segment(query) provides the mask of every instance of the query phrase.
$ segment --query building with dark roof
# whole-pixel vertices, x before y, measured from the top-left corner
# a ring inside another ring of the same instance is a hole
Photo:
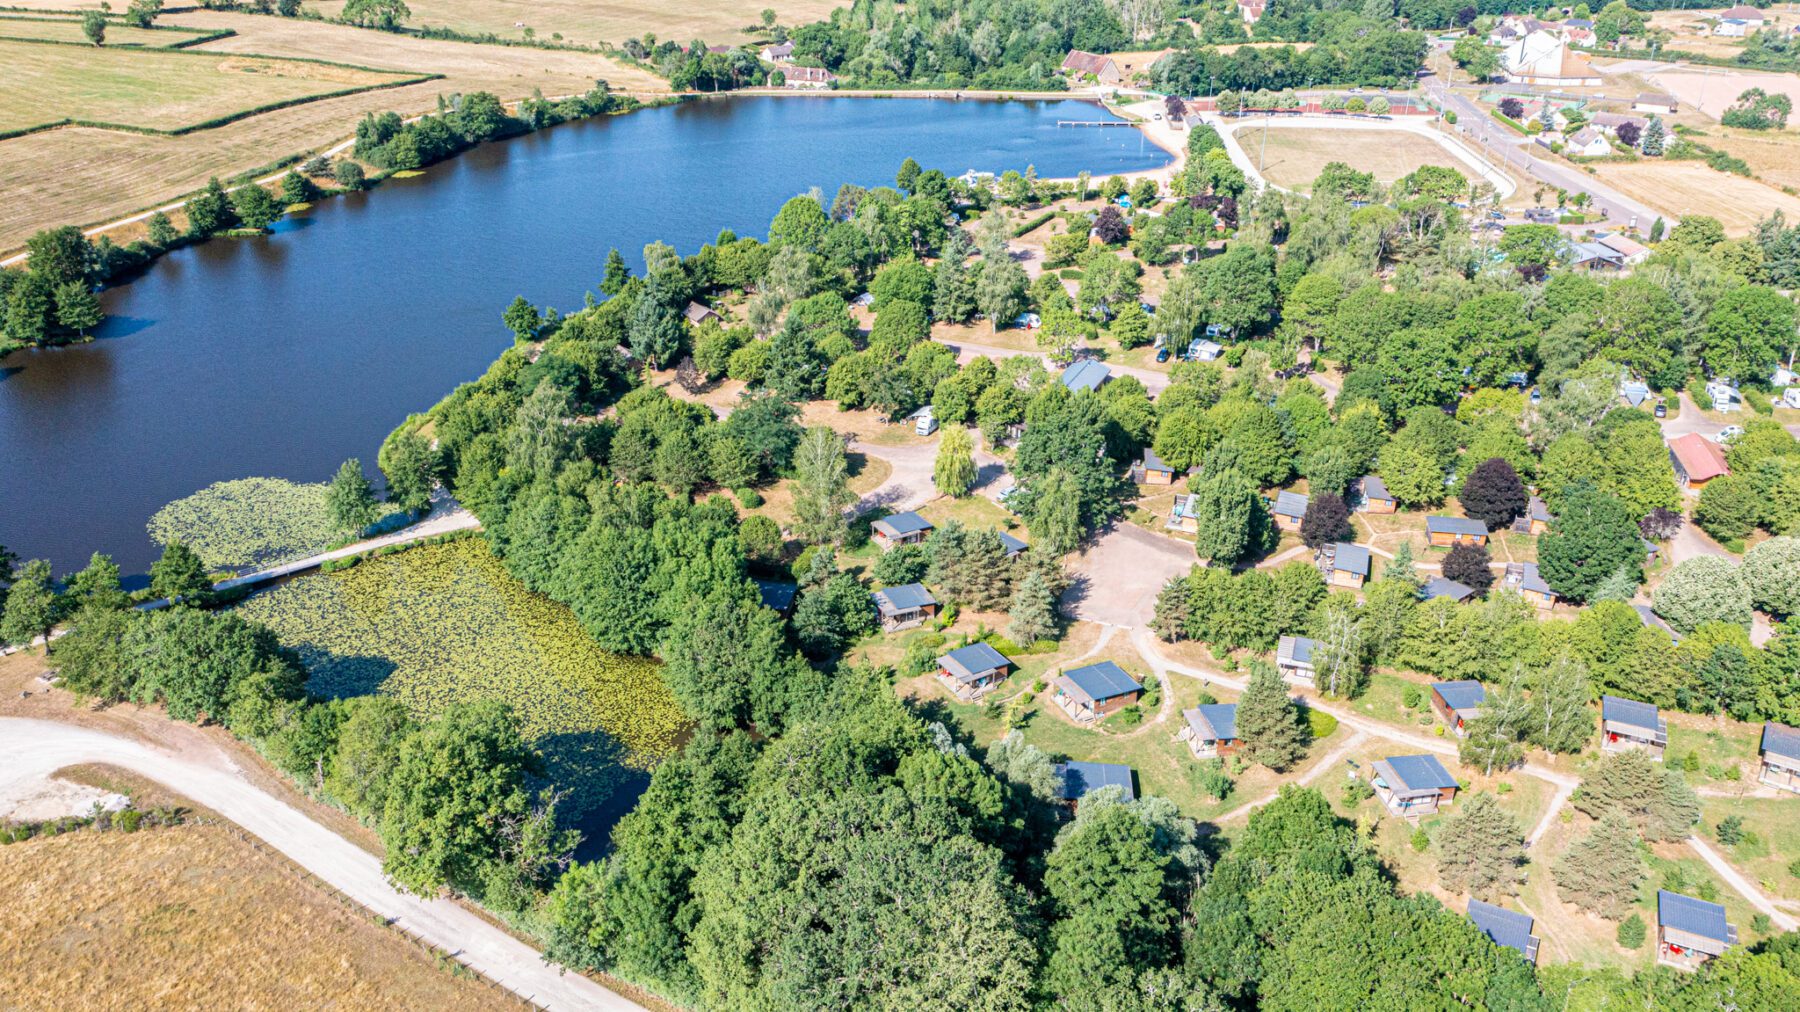
[[[709,320],[717,322],[721,319],[720,315],[712,309],[691,300],[684,309],[684,316],[687,322],[696,326]]]
[[[1800,794],[1800,729],[1768,721],[1764,727],[1760,746],[1761,768],[1759,779],[1765,785]]]
[[[1059,795],[1065,802],[1076,803],[1089,794],[1106,787],[1119,787],[1123,793],[1123,800],[1130,801],[1136,797],[1131,767],[1119,764],[1078,761],[1055,764],[1053,770],[1059,782]]]
[[[1069,366],[1061,375],[1060,382],[1073,393],[1080,393],[1084,391],[1097,391],[1110,377],[1110,369],[1103,363],[1094,359],[1082,359]]]
[[[1542,577],[1537,562],[1513,562],[1506,565],[1503,580],[1503,585],[1519,594],[1542,611],[1554,607],[1558,597]]]
[[[1276,526],[1281,530],[1295,532],[1299,531],[1309,505],[1309,497],[1305,494],[1289,491],[1280,491],[1277,495],[1271,510]]]
[[[871,523],[871,537],[885,551],[903,545],[922,543],[934,529],[934,525],[915,512],[908,511],[877,519]]]
[[[876,591],[871,595],[884,631],[893,632],[918,626],[937,614],[940,604],[923,585],[914,583]]]
[[[1466,722],[1478,716],[1485,697],[1485,689],[1480,681],[1468,680],[1433,683],[1431,689],[1431,706],[1442,721],[1460,737],[1466,735]]]
[[[1721,954],[1738,940],[1736,927],[1727,922],[1723,905],[1660,889],[1657,898],[1657,917],[1658,963],[1692,971],[1713,957]]]
[[[1320,547],[1315,559],[1328,584],[1349,589],[1359,589],[1371,573],[1371,560],[1369,548],[1351,543],[1339,542]]]
[[[1145,448],[1141,459],[1133,464],[1131,470],[1131,479],[1135,484],[1166,485],[1172,484],[1174,480],[1174,469],[1157,457],[1151,449]]]
[[[1377,514],[1391,514],[1397,511],[1397,502],[1387,488],[1384,481],[1377,475],[1370,474],[1354,481],[1349,489],[1350,497],[1355,503],[1358,511]]]
[[[1065,672],[1054,680],[1055,692],[1053,698],[1071,718],[1080,723],[1091,723],[1135,703],[1143,691],[1143,685],[1112,661],[1104,661]]]
[[[1029,544],[1005,531],[995,530],[1002,545],[1006,558],[1014,559],[1028,549]]]
[[[1497,945],[1515,949],[1531,964],[1536,964],[1540,940],[1532,931],[1535,921],[1531,915],[1513,911],[1472,898],[1467,906],[1467,913],[1472,922]]]
[[[1421,586],[1419,593],[1420,599],[1429,600],[1445,598],[1461,603],[1469,600],[1476,595],[1473,588],[1454,580],[1438,575],[1432,577]]]
[[[1603,695],[1601,702],[1602,747],[1604,751],[1617,752],[1636,748],[1648,751],[1653,759],[1660,761],[1667,746],[1667,726],[1655,705],[1610,695]]]
[[[1371,783],[1389,813],[1414,818],[1435,813],[1441,805],[1452,803],[1460,786],[1434,755],[1391,756],[1371,763]]]
[[[1453,547],[1461,545],[1476,546],[1485,546],[1488,538],[1487,526],[1481,521],[1473,518],[1433,515],[1427,517],[1426,528],[1428,543],[1434,547]]]
[[[790,613],[794,605],[798,589],[797,582],[755,579],[762,604],[785,616]]]
[[[1177,735],[1178,739],[1186,740],[1194,756],[1200,759],[1221,758],[1235,753],[1240,745],[1235,726],[1236,704],[1216,704],[1205,704],[1183,711],[1185,725]]]
[[[1003,681],[1012,670],[1012,662],[986,642],[976,642],[952,651],[937,659],[939,679],[959,698],[965,701],[973,701]]]
[[[1299,636],[1281,636],[1278,643],[1277,658],[1278,671],[1288,681],[1311,687],[1316,684],[1316,676],[1312,658],[1316,643],[1311,638]]]

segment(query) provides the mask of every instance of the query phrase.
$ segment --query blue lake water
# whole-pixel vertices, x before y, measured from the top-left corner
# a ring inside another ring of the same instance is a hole
[[[109,552],[129,572],[145,569],[157,553],[143,526],[158,507],[218,480],[258,475],[322,482],[346,457],[359,456],[371,469],[381,438],[410,413],[426,409],[458,383],[474,378],[512,341],[499,316],[514,296],[569,310],[598,282],[608,249],[616,246],[637,266],[643,245],[660,239],[689,254],[727,229],[759,237],[783,201],[816,185],[829,197],[841,183],[888,185],[903,158],[948,173],[1034,168],[1042,178],[1154,169],[1170,159],[1133,129],[1058,129],[1057,121],[1109,118],[1091,103],[766,97],[704,101],[575,124],[479,148],[408,180],[391,181],[368,193],[324,201],[263,239],[213,241],[166,256],[141,277],[104,294],[109,319],[91,345],[10,355],[0,367],[0,542],[27,557],[50,557],[59,573],[79,567],[94,549]]]

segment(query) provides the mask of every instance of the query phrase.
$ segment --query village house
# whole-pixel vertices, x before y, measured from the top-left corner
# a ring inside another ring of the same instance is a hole
[[[1468,680],[1432,683],[1430,702],[1432,708],[1442,722],[1460,738],[1466,735],[1466,722],[1476,717],[1485,698],[1485,689],[1480,681]]]
[[[1192,495],[1176,495],[1170,515],[1165,524],[1166,528],[1196,535],[1198,531],[1197,497]]]
[[[1186,740],[1193,755],[1198,759],[1223,758],[1236,752],[1240,746],[1235,727],[1236,704],[1216,704],[1203,704],[1182,712],[1186,724],[1177,734],[1178,740]]]
[[[785,87],[790,89],[805,90],[819,90],[829,88],[836,79],[836,75],[822,68],[794,66],[786,66],[782,72],[785,76]]]
[[[884,631],[891,632],[917,627],[938,613],[940,604],[923,585],[914,583],[876,591],[871,595],[878,613],[881,626]]]
[[[1571,156],[1582,157],[1602,157],[1612,153],[1611,143],[1603,132],[1589,125],[1579,130],[1565,139],[1564,153]]]
[[[1460,603],[1467,602],[1475,596],[1475,590],[1467,585],[1440,575],[1432,577],[1421,586],[1419,594],[1420,598],[1427,601],[1444,598]]]
[[[1697,433],[1688,433],[1669,441],[1668,446],[1677,481],[1691,491],[1699,492],[1711,479],[1729,474],[1730,470],[1722,448],[1715,442]]]
[[[962,701],[974,701],[1005,679],[1012,670],[1012,662],[986,642],[975,642],[937,658],[938,678]]]
[[[1800,794],[1800,729],[1768,721],[1764,726],[1760,748],[1761,766],[1758,780],[1765,785]]]
[[[794,606],[798,590],[798,584],[790,581],[778,581],[755,578],[762,604],[781,615],[786,616],[790,614]]]
[[[791,61],[793,57],[794,45],[792,41],[764,46],[758,54],[763,61],[774,63],[786,63]]]
[[[1602,83],[1602,78],[1585,56],[1571,51],[1563,39],[1548,30],[1533,31],[1507,46],[1501,56],[1501,66],[1509,82],[1556,88],[1596,86]]]
[[[1460,785],[1433,755],[1392,756],[1371,763],[1371,783],[1383,804],[1390,813],[1411,819],[1436,813],[1440,806],[1453,803]]]
[[[908,511],[877,519],[871,523],[871,537],[884,552],[900,546],[923,543],[935,528],[930,522],[915,512]]]
[[[1237,7],[1244,22],[1249,25],[1254,25],[1262,16],[1266,8],[1266,0],[1237,0]]]
[[[1694,970],[1738,941],[1737,928],[1726,921],[1726,911],[1722,905],[1660,889],[1657,898],[1657,922],[1658,962],[1681,970]]]
[[[1556,604],[1558,596],[1541,576],[1538,564],[1534,562],[1513,562],[1506,565],[1503,580],[1504,585],[1522,596],[1540,610],[1548,610]]]
[[[1661,761],[1667,744],[1667,726],[1655,705],[1610,695],[1603,695],[1601,703],[1602,750],[1609,752],[1620,752],[1632,749],[1641,749],[1649,753],[1652,759]]]
[[[708,321],[718,322],[722,319],[717,312],[697,302],[691,301],[687,304],[684,314],[685,318],[689,324],[697,326]]]
[[[1604,273],[1615,273],[1622,272],[1626,265],[1624,256],[1609,246],[1596,241],[1572,243],[1566,248],[1565,257],[1568,266],[1572,269]]]
[[[1625,113],[1609,112],[1594,112],[1589,123],[1595,128],[1615,137],[1621,127],[1629,125],[1637,129],[1640,136],[1649,123],[1646,118]]]
[[[1350,589],[1360,589],[1370,574],[1371,560],[1368,548],[1351,543],[1340,542],[1324,546],[1318,552],[1315,560],[1329,585]]]
[[[1291,683],[1311,687],[1316,686],[1316,674],[1313,663],[1313,654],[1316,644],[1313,639],[1301,636],[1281,636],[1278,642],[1277,667],[1282,677]]]
[[[1087,795],[1106,787],[1116,787],[1122,790],[1122,800],[1131,801],[1136,798],[1131,767],[1125,765],[1080,761],[1071,761],[1053,765],[1053,771],[1058,783],[1058,797],[1072,809]]]
[[[1131,479],[1135,484],[1164,485],[1172,484],[1175,477],[1174,470],[1159,458],[1147,447],[1143,452],[1141,459],[1133,464],[1131,470]]]
[[[1623,233],[1610,233],[1598,237],[1596,241],[1619,253],[1627,266],[1634,266],[1647,258],[1650,252],[1648,248]]]
[[[1531,915],[1510,910],[1472,898],[1467,906],[1467,914],[1472,922],[1497,945],[1512,948],[1519,952],[1527,962],[1536,965],[1541,938],[1532,933],[1535,921]]]
[[[1054,680],[1056,702],[1076,722],[1084,724],[1092,723],[1137,702],[1144,687],[1114,662],[1104,661],[1068,671]]]
[[[1275,525],[1282,531],[1298,532],[1306,514],[1310,498],[1306,495],[1290,491],[1280,491],[1277,496],[1272,508]]]
[[[1379,476],[1370,474],[1352,482],[1349,491],[1350,496],[1356,503],[1357,511],[1373,514],[1394,514],[1397,510],[1397,502],[1389,492],[1384,482]]]
[[[1095,359],[1083,359],[1069,366],[1061,375],[1060,382],[1072,393],[1080,393],[1084,391],[1097,391],[1110,377],[1110,370],[1106,365]]]
[[[1478,519],[1440,515],[1427,516],[1426,527],[1427,540],[1432,547],[1485,546],[1488,539],[1488,532],[1484,523]]]
[[[1121,83],[1123,78],[1117,65],[1109,56],[1076,50],[1071,50],[1061,65],[1061,71],[1076,80],[1090,79],[1102,85],[1115,85]]]
[[[1007,532],[996,529],[996,533],[1003,547],[1005,557],[1009,560],[1015,559],[1029,548],[1027,543]]]
[[[1674,115],[1680,109],[1677,100],[1670,95],[1663,93],[1640,93],[1633,98],[1631,106],[1632,111],[1650,114],[1667,115]]]

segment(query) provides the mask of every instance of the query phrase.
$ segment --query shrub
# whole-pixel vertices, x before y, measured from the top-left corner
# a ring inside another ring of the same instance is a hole
[[[1410,845],[1416,852],[1423,853],[1428,849],[1430,842],[1430,837],[1422,826],[1415,829],[1410,839]]]
[[[1331,714],[1311,708],[1303,708],[1304,718],[1313,739],[1317,740],[1330,736],[1338,728],[1338,719]]]
[[[118,814],[114,822],[121,831],[128,833],[136,832],[140,827],[144,814],[135,809],[128,808]]]
[[[1426,704],[1424,690],[1416,685],[1408,684],[1403,691],[1402,698],[1403,705],[1410,710],[1417,710]]]
[[[1719,841],[1728,846],[1734,846],[1742,842],[1744,838],[1743,821],[1742,816],[1732,815],[1726,817],[1719,822],[1716,828],[1716,835]]]
[[[1773,932],[1773,926],[1771,918],[1766,914],[1758,913],[1752,916],[1751,926],[1753,931],[1759,936],[1767,936]]]
[[[764,498],[753,488],[745,487],[735,490],[735,496],[743,507],[747,509],[755,509],[764,504]]]
[[[1222,765],[1215,760],[1203,764],[1198,777],[1198,786],[1208,796],[1217,801],[1224,801],[1230,794],[1234,786],[1232,781],[1223,770]]]
[[[1644,943],[1646,935],[1646,924],[1638,913],[1634,913],[1619,923],[1616,933],[1616,939],[1619,945],[1624,948],[1634,950],[1638,948]]]
[[[1371,784],[1359,777],[1353,777],[1346,780],[1343,790],[1343,800],[1346,807],[1353,807],[1374,796],[1374,790]],[[1795,863],[1800,866],[1800,861]],[[1800,871],[1795,873],[1800,876]]]

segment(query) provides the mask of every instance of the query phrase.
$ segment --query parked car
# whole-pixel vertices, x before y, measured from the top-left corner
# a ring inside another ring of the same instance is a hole
[[[1170,350],[1166,346],[1157,349],[1155,356],[1155,361],[1159,363],[1164,363],[1168,361],[1170,357]]]
[[[1714,438],[1717,443],[1727,445],[1734,442],[1744,434],[1743,427],[1736,425],[1727,425]]]
[[[1653,410],[1654,417],[1660,419],[1665,418],[1667,414],[1667,408],[1666,401],[1659,399],[1655,404]]]

